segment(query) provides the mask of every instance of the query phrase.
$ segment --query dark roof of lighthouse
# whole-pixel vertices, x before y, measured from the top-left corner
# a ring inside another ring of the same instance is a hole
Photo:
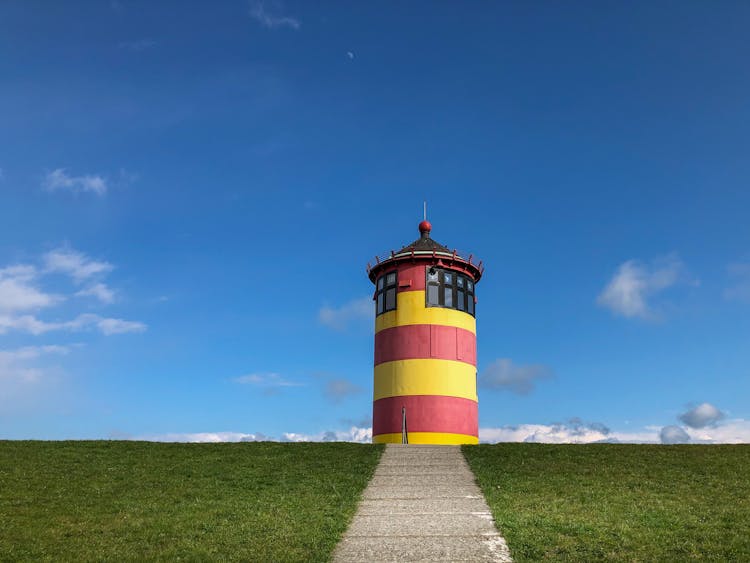
[[[447,260],[451,264],[461,263],[467,271],[472,271],[475,281],[479,281],[484,269],[481,261],[477,264],[472,262],[472,254],[465,258],[460,255],[454,250],[452,251],[447,247],[437,242],[430,237],[432,225],[425,219],[419,224],[420,238],[396,252],[393,251],[383,259],[376,256],[376,263],[373,267],[368,263],[367,271],[370,278],[373,283],[379,272],[396,262],[407,260],[425,260],[441,265],[440,260]]]
[[[453,252],[446,247],[429,237],[430,231],[423,231],[421,237],[410,244],[404,247],[395,254],[414,251],[416,252],[423,251],[433,252],[433,251],[450,254]]]
[[[407,254],[412,256],[416,254],[421,255],[444,254],[453,255],[453,251],[434,240],[430,236],[432,226],[428,221],[424,220],[419,224],[420,238],[402,248],[396,252],[392,252],[390,258],[398,256],[402,256]]]

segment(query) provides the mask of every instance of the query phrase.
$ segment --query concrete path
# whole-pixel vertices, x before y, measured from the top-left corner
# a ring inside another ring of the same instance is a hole
[[[458,446],[400,445],[388,444],[371,481],[366,489],[353,521],[334,552],[333,562],[416,561],[512,561],[506,543],[496,528],[489,509]]]

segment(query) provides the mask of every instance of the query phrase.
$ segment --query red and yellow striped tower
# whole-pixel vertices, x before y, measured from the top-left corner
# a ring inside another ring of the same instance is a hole
[[[431,239],[431,225],[426,219],[419,224],[420,238],[382,261],[376,258],[376,265],[368,268],[369,279],[375,284],[376,319],[375,324],[373,427],[373,443],[452,444],[478,444],[478,408],[476,388],[476,357],[475,286],[483,272],[482,263],[474,264],[471,255],[466,259]]]

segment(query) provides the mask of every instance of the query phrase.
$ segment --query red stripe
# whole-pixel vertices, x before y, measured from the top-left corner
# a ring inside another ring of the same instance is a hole
[[[375,347],[374,364],[378,365],[384,362],[408,359],[427,359],[431,358],[461,361],[476,366],[476,338],[474,334],[468,331],[457,327],[441,325],[404,325],[381,330],[375,334]]]
[[[430,395],[420,395],[418,396],[404,396],[384,398],[373,402],[373,435],[392,433],[398,433],[402,431],[402,407],[406,407],[407,426],[408,432],[431,432],[454,433],[478,436],[478,406],[477,402],[462,398]]]
[[[419,265],[409,265],[403,266],[398,269],[398,292],[407,291],[424,290],[426,281],[425,264]]]

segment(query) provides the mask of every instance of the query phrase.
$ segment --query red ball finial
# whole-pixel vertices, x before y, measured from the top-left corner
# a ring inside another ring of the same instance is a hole
[[[423,220],[419,225],[419,230],[421,234],[429,234],[431,231],[432,227],[430,222],[426,220]]]

